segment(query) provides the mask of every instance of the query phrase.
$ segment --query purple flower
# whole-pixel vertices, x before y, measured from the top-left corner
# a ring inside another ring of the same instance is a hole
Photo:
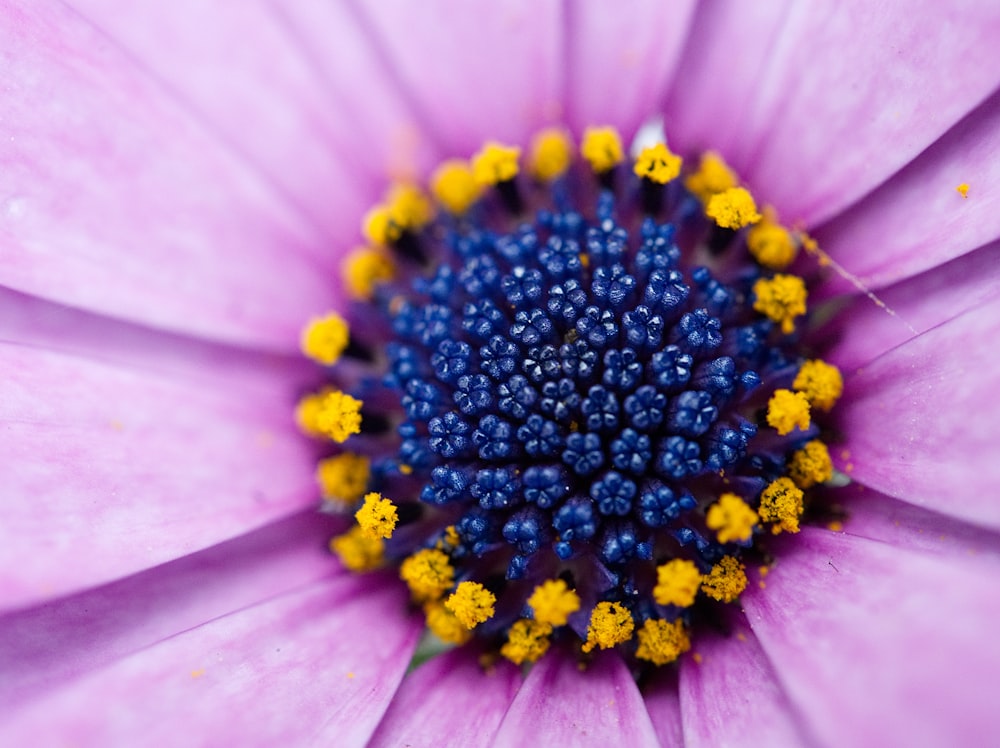
[[[5,379],[0,400],[3,515],[0,544],[0,744],[84,744],[374,744],[883,745],[983,744],[995,734],[1000,510],[997,407],[1000,318],[1000,76],[994,59],[1000,16],[992,3],[843,3],[640,2],[605,5],[547,2],[233,3],[223,11],[192,2],[115,3],[90,0],[65,5],[5,3],[0,8],[0,238],[0,349]],[[782,540],[780,559],[767,574],[753,572],[731,632],[697,631],[691,653],[638,685],[617,654],[602,653],[582,675],[574,658],[553,649],[526,676],[504,661],[484,676],[473,651],[455,650],[405,674],[423,626],[395,575],[353,576],[328,556],[325,542],[345,524],[315,511],[314,449],[297,434],[290,413],[315,376],[295,351],[301,323],[339,301],[339,260],[359,239],[356,227],[390,175],[424,174],[444,156],[471,154],[487,137],[522,144],[545,123],[612,124],[628,134],[660,112],[678,153],[716,149],[786,222],[807,227],[837,267],[810,299],[837,299],[837,317],[824,329],[827,358],[846,373],[834,463],[855,482],[836,494],[846,513],[841,531],[816,523]]]

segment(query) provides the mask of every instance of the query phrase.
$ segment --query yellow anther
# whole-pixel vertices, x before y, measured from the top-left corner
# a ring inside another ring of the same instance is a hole
[[[402,235],[404,227],[396,221],[389,205],[377,205],[368,211],[362,219],[362,234],[369,242],[381,246],[390,244],[398,240]]]
[[[665,144],[657,143],[642,150],[637,157],[633,168],[635,175],[659,184],[665,184],[677,177],[680,172],[682,161],[681,157],[671,152]]]
[[[790,479],[786,477],[777,478],[762,491],[759,512],[762,521],[773,523],[772,532],[778,534],[783,531],[794,533],[799,532],[799,518],[803,510],[803,491]]]
[[[338,556],[345,567],[354,572],[363,572],[372,570],[382,565],[384,549],[383,541],[378,538],[371,538],[359,526],[354,526],[347,533],[333,538],[330,542],[330,548]]]
[[[573,143],[568,133],[561,128],[549,128],[537,133],[532,142],[529,161],[529,171],[531,175],[540,181],[549,182],[564,174],[570,166],[573,150]]]
[[[812,440],[806,444],[792,455],[788,465],[789,474],[792,479],[800,488],[805,489],[819,483],[823,483],[831,479],[833,474],[833,464],[826,446],[821,440]]]
[[[736,599],[745,589],[748,582],[745,571],[745,567],[733,556],[724,556],[702,580],[702,591],[715,600],[728,603]]]
[[[353,504],[361,498],[365,491],[370,475],[370,460],[365,456],[347,452],[321,460],[317,465],[316,478],[324,498],[347,504]]]
[[[969,184],[963,182],[956,187],[956,191],[960,194],[963,199],[967,199],[970,188]]]
[[[361,422],[361,409],[363,402],[337,390],[325,392],[320,401],[318,411],[315,416],[315,426],[317,431],[339,443],[344,442],[349,436],[360,432]]]
[[[691,192],[697,196],[702,203],[707,203],[712,196],[737,186],[738,180],[735,174],[728,166],[718,153],[710,151],[703,154],[697,170],[688,176],[685,180],[685,187]]]
[[[782,332],[787,335],[792,333],[795,328],[794,319],[806,313],[807,292],[804,281],[800,277],[786,274],[777,274],[772,279],[762,278],[754,282],[753,291],[755,299],[753,308],[781,326]]]
[[[426,625],[430,631],[445,643],[461,645],[469,641],[473,633],[456,617],[454,613],[439,602],[430,602],[424,608]]]
[[[412,184],[397,184],[391,189],[387,198],[387,203],[393,221],[404,230],[418,230],[431,221],[434,215],[434,208],[430,201],[421,189]]]
[[[431,191],[435,199],[447,210],[456,215],[462,215],[478,200],[481,194],[481,187],[476,181],[472,169],[466,161],[460,160],[447,160],[436,169],[431,178]]]
[[[493,186],[514,179],[520,171],[518,161],[521,152],[520,148],[513,146],[505,146],[495,142],[488,142],[472,159],[472,170],[475,181],[482,186]]]
[[[811,406],[828,412],[835,404],[843,392],[843,378],[838,368],[821,360],[809,360],[804,363],[797,374],[793,384],[794,389],[803,393],[809,401]]]
[[[445,528],[443,538],[443,542],[453,548],[459,547],[460,542],[460,538],[455,525],[450,525]]]
[[[494,615],[496,598],[494,594],[478,582],[462,581],[444,603],[445,607],[455,614],[458,620],[470,630],[477,625],[490,619]]]
[[[596,647],[603,649],[607,649],[628,641],[632,638],[635,626],[631,613],[618,602],[601,602],[596,605],[591,614],[587,635],[587,639],[582,648],[585,653],[592,651]]]
[[[386,539],[390,538],[398,522],[398,510],[392,501],[383,497],[378,493],[372,492],[365,495],[363,506],[354,514],[359,526],[368,537]]]
[[[334,391],[330,388],[325,388],[319,392],[308,394],[302,397],[297,404],[295,412],[295,419],[298,426],[304,434],[314,437],[320,437],[324,435],[319,425],[319,416],[324,398],[330,393]]]
[[[602,174],[611,170],[624,160],[624,153],[621,138],[617,130],[613,127],[589,127],[585,129],[580,149],[581,155],[588,163],[596,174]]]
[[[638,633],[639,644],[636,653],[637,658],[661,666],[674,661],[682,654],[690,649],[690,640],[681,620],[670,621],[647,619]]]
[[[755,202],[750,192],[744,188],[734,187],[711,196],[706,206],[706,215],[714,220],[720,227],[736,230],[758,222],[763,217],[757,211]]]
[[[717,537],[720,543],[749,540],[758,521],[757,513],[738,495],[731,493],[723,493],[717,502],[709,507],[706,517],[706,524],[708,528],[717,531]]]
[[[395,276],[395,267],[389,257],[383,252],[373,248],[360,248],[350,253],[345,259],[342,266],[342,273],[346,290],[351,297],[360,300],[371,300],[375,289],[379,284],[391,281]]]
[[[300,342],[301,350],[305,355],[318,363],[329,366],[334,364],[347,346],[349,341],[349,329],[345,320],[339,315],[335,313],[330,313],[323,317],[313,318],[302,331]]]
[[[400,576],[407,584],[415,602],[427,602],[437,600],[454,585],[454,569],[445,553],[437,549],[423,549],[406,558],[400,566]]]
[[[580,609],[580,598],[574,590],[570,590],[564,580],[549,580],[536,587],[527,601],[528,605],[532,608],[535,620],[553,626],[561,626],[566,624],[569,615]]]
[[[694,603],[700,584],[702,576],[697,567],[693,562],[683,559],[673,559],[667,563],[657,567],[657,583],[653,590],[653,597],[657,604],[664,605],[675,605],[681,607],[688,607]]]
[[[535,662],[548,650],[550,643],[549,637],[552,631],[552,625],[529,619],[522,619],[515,622],[509,629],[507,642],[500,649],[500,654],[518,666],[526,662]]]
[[[775,270],[780,270],[785,268],[795,259],[798,249],[797,245],[790,232],[780,225],[777,221],[773,210],[765,209],[763,218],[760,222],[750,228],[746,238],[748,251],[760,265]]]
[[[796,427],[802,430],[808,429],[810,425],[810,407],[807,398],[801,393],[783,389],[777,389],[769,400],[766,419],[769,425],[777,430],[778,434],[783,436],[793,431]]]

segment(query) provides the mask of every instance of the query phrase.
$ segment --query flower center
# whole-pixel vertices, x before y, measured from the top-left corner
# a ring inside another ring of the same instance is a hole
[[[536,661],[556,639],[583,652],[614,647],[633,660],[662,666],[689,649],[692,626],[736,600],[747,584],[746,564],[767,562],[769,535],[798,532],[808,490],[832,477],[832,464],[815,419],[831,409],[843,388],[837,368],[807,356],[802,341],[807,295],[804,279],[787,271],[805,240],[779,224],[773,209],[761,211],[720,158],[708,152],[690,169],[661,142],[641,149],[627,168],[621,139],[611,127],[587,130],[577,156],[565,132],[548,130],[536,137],[522,174],[520,149],[489,143],[470,162],[448,161],[431,178],[431,200],[417,185],[399,185],[364,220],[367,247],[350,254],[345,265],[350,325],[337,313],[311,322],[302,336],[305,353],[330,368],[330,385],[300,401],[297,417],[306,433],[340,446],[318,465],[318,480],[329,506],[354,516],[356,525],[330,543],[344,565],[359,572],[395,564],[432,632],[443,641],[460,645],[473,639],[517,663]]]

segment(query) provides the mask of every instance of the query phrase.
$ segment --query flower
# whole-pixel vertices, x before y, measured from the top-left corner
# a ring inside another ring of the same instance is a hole
[[[4,479],[1,735],[5,743],[337,742],[494,743],[607,740],[629,743],[980,743],[995,730],[991,681],[1000,655],[992,637],[999,515],[996,411],[999,241],[996,182],[1000,104],[992,48],[1000,20],[987,2],[948,8],[916,0],[873,12],[866,4],[772,6],[719,2],[600,7],[551,3],[322,5],[305,1],[278,5],[244,4],[209,13],[179,4],[4,7],[0,32],[6,68],[1,140],[4,258],[0,266],[5,381],[2,402]],[[841,528],[808,527],[789,537],[770,571],[754,570],[732,635],[698,634],[679,667],[638,685],[613,653],[597,656],[585,677],[565,653],[547,653],[525,679],[501,661],[487,677],[465,650],[443,655],[404,677],[421,622],[401,615],[406,597],[392,576],[354,577],[321,551],[338,522],[315,513],[314,457],[287,417],[312,374],[294,354],[300,324],[333,302],[334,272],[387,174],[427,173],[440,156],[472,154],[487,137],[522,144],[544,123],[611,124],[631,134],[651,112],[662,112],[677,153],[717,149],[754,193],[809,230],[839,269],[818,292],[844,304],[829,328],[830,360],[845,372],[835,464],[852,478]]]

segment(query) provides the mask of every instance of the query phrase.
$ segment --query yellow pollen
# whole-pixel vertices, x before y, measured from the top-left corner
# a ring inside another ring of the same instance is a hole
[[[821,441],[813,439],[793,454],[788,466],[790,477],[800,488],[805,489],[819,483],[824,483],[832,478],[833,472],[833,467],[827,446]]]
[[[787,335],[792,333],[795,328],[794,319],[806,313],[806,305],[807,293],[804,281],[800,277],[786,274],[777,274],[772,279],[762,278],[756,281],[753,287],[753,293],[756,298],[753,308],[781,326],[782,332]]]
[[[762,493],[759,509],[760,516],[765,522],[773,523],[772,532],[778,534],[783,531],[794,533],[799,532],[799,518],[803,510],[803,492],[790,478],[782,477],[777,479],[767,486]]]
[[[703,154],[697,170],[688,176],[685,180],[685,187],[691,192],[697,196],[702,203],[707,203],[713,195],[720,193],[737,186],[738,182],[736,175],[727,165],[720,155],[712,151]]]
[[[706,517],[706,524],[708,528],[717,531],[717,537],[720,543],[749,540],[758,521],[758,515],[741,497],[732,493],[723,493],[717,502],[709,507]]]
[[[773,210],[765,209],[763,219],[748,230],[746,239],[748,251],[759,264],[773,270],[781,270],[788,266],[796,257],[798,248],[790,232],[777,222]]]
[[[737,230],[745,226],[757,223],[762,217],[757,211],[755,202],[749,191],[740,187],[734,187],[715,195],[710,198],[706,207],[706,215],[714,220],[720,227]]]
[[[481,187],[476,181],[471,168],[467,162],[462,160],[448,160],[441,164],[431,177],[431,191],[436,200],[447,210],[456,215],[462,215],[478,200],[481,194]]]
[[[667,563],[657,567],[657,583],[653,590],[653,597],[658,605],[675,605],[681,607],[689,607],[694,603],[700,584],[702,576],[697,567],[692,561],[683,559],[673,559]]]
[[[572,159],[573,145],[569,135],[562,128],[549,128],[538,133],[532,141],[531,151],[529,161],[529,170],[533,177],[542,182],[549,182],[564,174],[569,167]]]
[[[970,188],[970,185],[967,183],[962,183],[956,187],[956,191],[960,194],[963,199],[967,199]]]
[[[404,227],[396,221],[391,209],[386,205],[377,205],[368,211],[362,219],[362,233],[369,242],[381,246],[390,244],[398,240],[402,235]]]
[[[363,506],[355,513],[355,517],[361,529],[368,537],[386,539],[390,538],[398,522],[398,510],[391,500],[383,498],[379,493],[373,492],[365,495]]]
[[[433,205],[421,189],[411,184],[397,184],[390,190],[387,201],[390,213],[394,222],[405,230],[418,230],[431,221],[434,216]]]
[[[305,355],[318,363],[329,366],[334,364],[347,346],[349,341],[349,330],[346,321],[339,315],[335,313],[330,313],[323,317],[312,319],[302,331],[300,343],[301,349]]]
[[[733,556],[724,556],[702,580],[702,591],[715,600],[728,603],[736,599],[745,589],[748,582],[745,571],[745,567]]]
[[[364,572],[372,570],[382,565],[384,548],[382,539],[372,538],[368,535],[358,526],[354,526],[347,533],[333,538],[330,542],[330,548],[338,556],[345,567],[353,572]]]
[[[365,491],[370,475],[370,460],[362,455],[346,452],[341,454],[321,460],[317,465],[316,478],[325,499],[338,501],[344,504],[353,504],[361,498]]]
[[[407,583],[415,602],[428,602],[438,600],[454,583],[454,570],[446,553],[436,549],[423,549],[406,558],[400,566],[400,578]]]
[[[494,605],[496,601],[495,595],[478,582],[462,581],[444,603],[445,607],[455,614],[456,618],[468,629],[472,629],[477,625],[491,619],[495,612]]]
[[[529,619],[522,619],[517,621],[512,625],[508,634],[508,640],[500,649],[500,654],[518,666],[526,662],[535,662],[548,650],[550,643],[549,637],[552,631],[552,625]]]
[[[584,132],[580,149],[581,155],[589,164],[595,173],[602,174],[611,170],[624,160],[624,155],[621,137],[614,127],[587,127]]]
[[[450,525],[445,528],[443,540],[448,545],[453,548],[458,547],[460,542],[460,538],[455,525]]]
[[[680,172],[682,161],[681,157],[671,152],[665,144],[657,143],[642,150],[637,157],[633,169],[636,175],[658,184],[665,184],[677,177]]]
[[[322,409],[322,404],[325,397],[334,391],[330,388],[324,388],[320,392],[308,394],[302,397],[297,404],[295,412],[295,419],[298,426],[304,434],[314,437],[320,437],[324,435],[319,425],[319,415]]]
[[[574,590],[570,590],[564,580],[549,580],[536,587],[526,603],[532,608],[535,621],[553,626],[561,626],[567,623],[569,615],[580,609],[580,598]]]
[[[647,619],[638,633],[639,645],[636,652],[636,657],[660,666],[673,662],[682,654],[690,649],[690,640],[681,620],[670,621]]]
[[[828,412],[835,404],[843,392],[843,378],[838,368],[821,360],[809,360],[804,363],[797,374],[793,384],[794,389],[804,394],[812,407]]]
[[[797,427],[802,430],[808,429],[811,423],[809,402],[804,394],[784,389],[777,389],[768,402],[767,419],[768,424],[777,430],[778,434],[784,436],[791,432]]]
[[[439,602],[430,602],[424,608],[426,625],[431,632],[444,642],[456,645],[466,644],[472,637],[472,632],[457,618],[455,614]]]
[[[632,638],[635,626],[634,621],[629,611],[618,602],[601,602],[596,605],[591,614],[587,635],[587,639],[582,648],[583,653],[588,653],[596,647],[607,649],[628,641]]]
[[[482,186],[492,186],[512,180],[519,172],[518,160],[521,152],[521,148],[510,146],[505,146],[495,142],[488,142],[472,159],[472,170],[475,181]]]
[[[352,298],[367,301],[372,299],[376,285],[391,281],[395,276],[395,268],[391,260],[381,251],[371,248],[359,248],[348,255],[345,259],[342,266],[345,289]]]
[[[315,418],[315,424],[317,431],[339,443],[343,443],[349,436],[360,432],[361,420],[361,408],[364,403],[340,391],[332,390],[322,396]]]

